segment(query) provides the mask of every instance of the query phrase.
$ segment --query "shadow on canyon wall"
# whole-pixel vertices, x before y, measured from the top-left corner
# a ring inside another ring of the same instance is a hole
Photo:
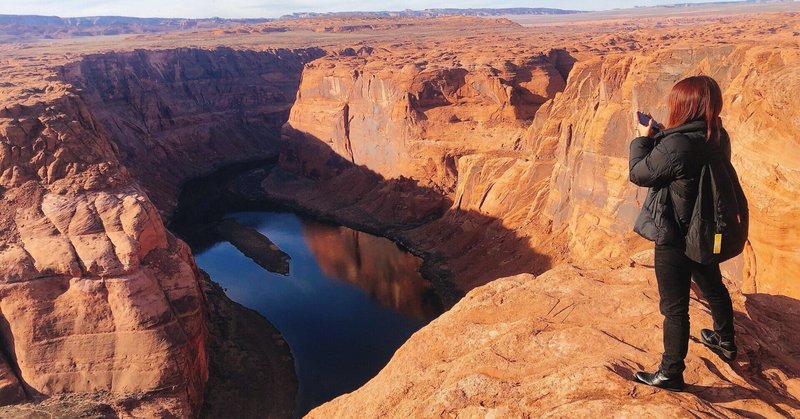
[[[539,273],[551,266],[548,258],[532,250],[528,240],[503,227],[502,220],[454,206],[439,189],[404,178],[386,179],[337,155],[324,141],[304,135],[295,137],[285,123],[296,98],[305,63],[325,55],[322,49],[247,51],[221,47],[213,50],[183,48],[155,51],[140,50],[90,55],[56,70],[60,79],[72,85],[90,110],[98,130],[111,139],[121,160],[161,211],[169,218],[182,183],[234,162],[280,159],[279,167],[289,169],[284,177],[269,175],[271,179],[289,179],[291,186],[278,182],[269,186],[272,203],[288,203],[319,218],[326,218],[372,233],[389,236],[407,247],[428,256],[422,269],[430,275],[450,278],[441,285],[452,290],[451,304],[467,290],[499,277],[525,272]],[[530,117],[545,98],[530,92],[526,84],[537,77],[523,66],[513,66],[515,112],[522,112],[521,118]],[[445,106],[447,93],[465,82],[465,69],[446,70],[447,92],[428,86],[427,106]],[[557,80],[566,79],[576,60],[564,50],[554,50],[537,59],[551,63]],[[454,171],[453,156],[445,156],[441,166]],[[563,90],[563,83],[555,83],[546,89]],[[239,204],[253,202],[247,191]],[[317,171],[336,172],[335,180]],[[317,180],[297,183],[303,177]]]
[[[212,231],[226,213],[237,211],[292,211],[318,220],[339,224],[375,235],[388,237],[424,260],[420,270],[424,277],[433,282],[446,307],[450,307],[470,289],[495,279],[525,272],[542,273],[551,267],[551,258],[535,251],[527,238],[504,226],[502,220],[471,210],[462,210],[438,188],[422,185],[416,180],[408,178],[387,179],[366,167],[354,164],[336,153],[322,141],[286,126],[279,161],[271,159],[231,165],[212,174],[186,183],[169,227],[187,241],[195,252],[206,249],[218,240]]]
[[[14,337],[10,325],[0,310],[0,362],[5,363],[16,381],[21,385],[17,386],[10,386],[0,393],[0,399],[5,404],[20,403],[31,399],[35,396],[42,396],[29,386],[22,378],[15,354],[15,347]]]
[[[528,66],[515,66],[514,70],[516,74],[515,79],[515,85],[512,91],[510,101],[514,108],[516,119],[533,120],[538,109],[550,98],[532,92],[522,86],[527,83],[535,82],[533,73]],[[569,52],[563,49],[553,49],[548,52],[547,57],[539,57],[538,60],[545,60],[551,63],[562,79],[557,85],[552,86],[549,93],[562,92],[566,87],[566,82],[571,71],[577,61]]]
[[[277,160],[281,129],[295,100],[305,63],[325,55],[320,48],[295,49],[243,50],[222,47],[214,49],[186,48],[124,51],[85,55],[79,60],[54,69],[59,80],[74,86],[70,89],[82,102],[79,115],[93,131],[107,140],[120,161],[168,221],[182,185],[187,181],[232,163]],[[297,385],[289,350],[274,327],[260,315],[231,301],[203,275],[200,282],[209,298],[208,339],[210,374],[206,389],[202,414],[208,417],[231,416],[235,417],[286,416],[293,410]],[[223,206],[218,202],[210,202],[209,206]]]
[[[375,300],[412,318],[431,320],[443,312],[442,303],[438,295],[418,273],[422,260],[414,255],[398,249],[398,244],[382,237],[355,230],[333,223],[317,219],[301,218],[303,226],[302,233],[310,250],[326,275],[351,284],[360,288]],[[262,200],[242,189],[248,173],[266,173],[274,168],[274,161],[265,160],[231,165],[209,175],[187,182],[182,191],[178,206],[173,215],[169,228],[189,244],[194,253],[201,253],[219,242],[228,241],[238,248],[237,244],[226,238],[227,222],[233,221],[224,217],[233,212],[291,212],[296,210],[280,201]],[[263,266],[268,271],[284,274],[289,273]],[[260,252],[269,253],[275,250],[264,248]]]
[[[226,48],[211,50],[183,48],[170,50],[117,52],[86,56],[57,70],[59,79],[76,87],[74,91],[87,106],[80,113],[97,132],[109,139],[119,159],[161,211],[169,217],[182,183],[233,162],[252,161],[242,177],[234,169],[225,199],[207,203],[214,211],[279,206],[390,238],[425,259],[419,271],[435,285],[446,306],[451,306],[470,289],[500,277],[526,272],[540,273],[550,268],[550,258],[533,250],[528,239],[505,227],[501,219],[458,207],[438,188],[405,177],[387,179],[336,154],[326,142],[306,135],[291,137],[291,127],[282,128],[295,101],[304,64],[325,54],[321,49],[256,51],[243,51]],[[247,400],[226,400],[217,396],[218,408],[225,410],[223,404],[247,403]],[[523,95],[518,97],[536,107],[541,98]],[[564,78],[571,64],[555,65]],[[453,166],[452,156],[444,156],[444,166]],[[212,352],[211,363],[226,364]],[[463,78],[463,71],[453,70],[454,77]],[[206,388],[214,389],[213,376]],[[216,371],[220,374],[230,377],[230,371]],[[435,96],[432,105],[441,104]]]
[[[241,198],[276,203],[319,219],[331,221],[373,234],[388,237],[425,260],[420,270],[426,278],[433,281],[446,306],[450,307],[470,289],[495,279],[525,272],[540,274],[551,267],[551,257],[534,251],[528,239],[503,225],[502,220],[476,211],[462,209],[437,187],[424,185],[414,179],[404,177],[388,179],[364,166],[358,165],[339,155],[326,142],[285,125],[278,166],[268,170],[252,171],[238,181],[234,189]]]

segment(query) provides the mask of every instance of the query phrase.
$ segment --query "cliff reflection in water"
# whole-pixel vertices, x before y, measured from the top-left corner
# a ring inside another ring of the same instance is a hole
[[[305,220],[303,227],[303,233],[309,248],[313,253],[321,269],[326,276],[347,282],[358,287],[379,303],[392,308],[406,316],[421,320],[430,320],[442,312],[443,308],[441,300],[430,283],[418,273],[423,260],[401,249],[393,242],[387,239],[347,228]]]

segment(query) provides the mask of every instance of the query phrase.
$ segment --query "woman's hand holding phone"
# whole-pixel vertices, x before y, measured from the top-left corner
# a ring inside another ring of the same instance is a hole
[[[635,120],[637,133],[639,136],[648,137],[652,138],[658,131],[658,130],[663,129],[663,125],[656,122],[649,113],[645,113],[637,111],[634,118]]]

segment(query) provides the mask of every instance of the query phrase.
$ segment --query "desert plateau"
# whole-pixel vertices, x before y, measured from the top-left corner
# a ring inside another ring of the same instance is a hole
[[[800,418],[800,1],[707,3],[583,12],[565,2],[564,9],[435,9],[389,13],[299,13],[278,18],[204,19],[70,18],[0,15],[0,418],[531,418],[535,417]],[[711,325],[710,308],[694,286],[690,304],[691,332],[683,392],[669,392],[635,382],[634,373],[657,367],[663,347],[653,245],[631,230],[648,191],[630,182],[628,156],[637,108],[667,119],[666,97],[675,82],[698,73],[714,77],[723,91],[722,121],[732,141],[732,159],[749,204],[750,234],[743,253],[720,266],[734,305],[738,359],[727,363],[699,341],[700,329]]]

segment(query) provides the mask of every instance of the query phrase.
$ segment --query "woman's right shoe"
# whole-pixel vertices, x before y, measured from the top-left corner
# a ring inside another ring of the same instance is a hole
[[[659,369],[659,370],[654,373],[650,373],[642,371],[635,373],[635,379],[640,382],[652,386],[672,391],[682,391],[685,385],[682,374],[678,374],[670,376]]]
[[[735,360],[737,353],[737,347],[733,341],[723,341],[720,335],[715,331],[707,329],[701,329],[701,334],[700,332],[702,342],[716,353],[726,360],[731,361]]]

